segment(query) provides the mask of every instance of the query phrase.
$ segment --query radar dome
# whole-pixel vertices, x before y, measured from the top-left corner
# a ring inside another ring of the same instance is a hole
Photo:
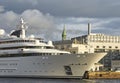
[[[5,33],[6,32],[2,29],[0,29],[0,35],[4,35]]]
[[[48,45],[52,46],[53,47],[54,47],[52,41],[48,41]]]
[[[35,38],[35,36],[34,35],[30,35],[30,38]]]

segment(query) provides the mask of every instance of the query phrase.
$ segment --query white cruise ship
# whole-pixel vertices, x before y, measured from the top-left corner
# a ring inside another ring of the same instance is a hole
[[[50,41],[47,43],[45,42],[41,39],[33,37],[26,37],[25,35],[26,25],[23,19],[21,18],[20,24],[17,30],[12,31],[10,35],[4,35],[3,32],[5,31],[1,30],[0,29],[1,34],[0,32],[0,77],[31,77],[50,78],[80,78],[84,75],[85,71],[87,71],[91,70],[92,67],[93,69],[94,63],[96,63],[107,54],[105,53],[89,53],[76,55],[74,54],[70,54],[69,52],[57,50],[58,49],[54,49],[54,47],[51,41]]]

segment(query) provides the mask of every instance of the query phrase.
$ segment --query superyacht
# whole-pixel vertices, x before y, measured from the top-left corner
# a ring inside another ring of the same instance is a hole
[[[31,77],[50,78],[82,78],[83,74],[84,76],[85,71],[89,71],[90,70],[94,67],[94,63],[96,63],[102,58],[107,54],[105,53],[88,53],[82,54],[76,55],[78,54],[72,54],[69,52],[59,50],[55,49],[52,43],[52,41],[44,42],[43,39],[39,38],[36,38],[33,36],[26,37],[26,31],[27,27],[23,19],[21,17],[20,23],[16,30],[13,30],[9,35],[5,35],[3,29],[0,29],[0,77]]]

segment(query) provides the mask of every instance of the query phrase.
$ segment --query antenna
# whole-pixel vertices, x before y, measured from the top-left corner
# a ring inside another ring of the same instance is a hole
[[[23,19],[24,18],[20,18],[20,25],[21,35],[20,36],[21,38],[25,38],[25,29],[28,27],[24,24],[26,24]]]

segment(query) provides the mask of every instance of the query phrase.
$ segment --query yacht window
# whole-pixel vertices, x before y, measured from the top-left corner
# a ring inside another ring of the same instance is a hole
[[[60,53],[60,55],[63,55],[65,53]]]
[[[10,43],[14,43],[23,42],[35,42],[35,40],[13,40],[11,41],[4,41],[0,42],[0,44]]]
[[[43,48],[40,46],[21,46],[17,47],[6,47],[0,48],[0,50],[13,49],[26,48]]]
[[[42,54],[45,55],[45,53]]]

